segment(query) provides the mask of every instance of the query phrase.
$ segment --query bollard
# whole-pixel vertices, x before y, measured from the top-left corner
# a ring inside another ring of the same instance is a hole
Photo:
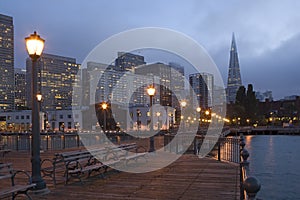
[[[248,177],[247,177],[243,183],[243,187],[245,190],[247,194],[249,200],[255,200],[255,198],[261,187],[261,185],[257,178],[252,176]]]
[[[256,177],[250,176],[249,161],[248,163],[249,153],[245,148],[245,145],[244,138],[242,135],[240,138],[240,156],[242,160],[241,159],[240,166],[240,198],[241,200],[245,199],[254,200],[256,199],[256,196],[259,191],[261,187],[261,185],[259,181]],[[246,191],[246,194],[243,192]]]
[[[248,156],[249,158],[249,153],[246,149],[242,149],[241,153],[242,159],[243,157],[243,162],[247,162]]]

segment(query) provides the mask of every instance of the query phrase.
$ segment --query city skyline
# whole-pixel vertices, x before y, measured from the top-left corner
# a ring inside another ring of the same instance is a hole
[[[217,65],[222,75],[224,83],[226,84],[229,58],[230,41],[232,32],[235,32],[238,45],[241,71],[244,85],[252,82],[255,90],[263,92],[267,90],[273,91],[274,99],[278,99],[291,95],[300,95],[299,82],[297,77],[299,73],[297,55],[299,51],[297,47],[299,42],[299,16],[298,12],[299,2],[292,0],[286,3],[248,2],[231,1],[214,3],[210,2],[201,2],[193,1],[168,3],[164,2],[146,2],[142,4],[136,0],[129,3],[121,2],[117,3],[104,1],[85,3],[77,1],[63,2],[58,6],[50,1],[41,3],[36,1],[15,3],[11,2],[0,2],[1,14],[8,15],[14,17],[15,37],[15,68],[25,68],[25,62],[27,55],[24,42],[24,38],[35,30],[39,32],[42,37],[46,39],[45,53],[74,57],[81,63],[87,54],[99,43],[112,35],[129,29],[150,26],[164,27],[179,31],[193,38],[199,43],[205,47]],[[35,11],[35,15],[29,14],[33,10]],[[178,15],[178,13],[186,13],[186,15]],[[70,11],[66,16],[66,9]],[[153,14],[155,9],[155,17]]]

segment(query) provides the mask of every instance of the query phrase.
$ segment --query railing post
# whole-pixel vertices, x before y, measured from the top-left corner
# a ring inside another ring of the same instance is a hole
[[[19,147],[18,143],[18,138],[19,140],[18,136],[19,137],[17,132],[16,137],[16,151],[20,150],[19,149],[18,145]],[[29,137],[29,136],[28,135],[28,137]]]
[[[49,147],[48,149],[49,141],[49,135],[47,131],[46,138],[46,149],[48,152]]]
[[[80,141],[78,133],[77,132],[76,139],[77,143],[77,147],[81,146],[80,145],[80,143],[79,145]]]
[[[63,144],[63,149],[65,149],[65,134],[63,132],[62,138],[63,142],[62,140]]]
[[[194,155],[197,155],[197,134],[194,139],[193,144]]]
[[[221,161],[221,143],[220,145],[221,141],[220,138],[217,143],[218,145],[218,161]]]

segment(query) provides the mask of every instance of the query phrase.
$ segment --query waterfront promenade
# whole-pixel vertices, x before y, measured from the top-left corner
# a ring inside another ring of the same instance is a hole
[[[55,188],[50,180],[45,179],[47,185],[51,191],[49,194],[42,196],[31,196],[35,199],[55,200],[60,199],[150,199],[225,199],[232,200],[239,199],[239,166],[231,163],[222,162],[209,158],[200,159],[194,155],[190,154],[185,154],[174,163],[162,169],[153,172],[138,174],[127,173],[123,172],[119,173],[111,172],[104,178],[96,176],[85,179],[83,185],[78,182],[72,182],[67,185],[59,183]],[[30,153],[26,151],[17,152],[13,151],[5,158],[5,162],[12,162],[15,169],[30,170]],[[52,158],[54,153],[59,151],[48,151],[40,154],[42,158]]]

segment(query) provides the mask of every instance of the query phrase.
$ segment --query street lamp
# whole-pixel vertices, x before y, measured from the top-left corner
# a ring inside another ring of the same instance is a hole
[[[186,107],[187,103],[184,99],[182,102],[181,100],[181,105],[184,109]]]
[[[151,116],[150,131],[152,135],[153,129],[153,111],[152,107],[153,101],[153,97],[155,94],[155,87],[152,85],[147,88],[147,92],[150,98],[150,118]],[[155,151],[154,142],[154,136],[151,136],[150,139],[150,145],[149,152],[153,152]]]
[[[36,193],[40,193],[40,192],[44,193],[49,191],[41,175],[41,170],[40,147],[40,135],[39,114],[38,97],[42,97],[37,95],[37,61],[40,57],[43,51],[44,45],[45,40],[40,37],[35,31],[31,36],[25,38],[26,46],[27,51],[32,61],[31,93],[32,101],[32,146],[31,150],[32,176],[32,182],[36,184],[35,189]]]
[[[104,123],[103,128],[105,133],[106,131],[106,110],[108,106],[109,105],[105,102],[104,101],[101,105],[102,110],[103,108],[104,114],[104,120],[103,125]]]

